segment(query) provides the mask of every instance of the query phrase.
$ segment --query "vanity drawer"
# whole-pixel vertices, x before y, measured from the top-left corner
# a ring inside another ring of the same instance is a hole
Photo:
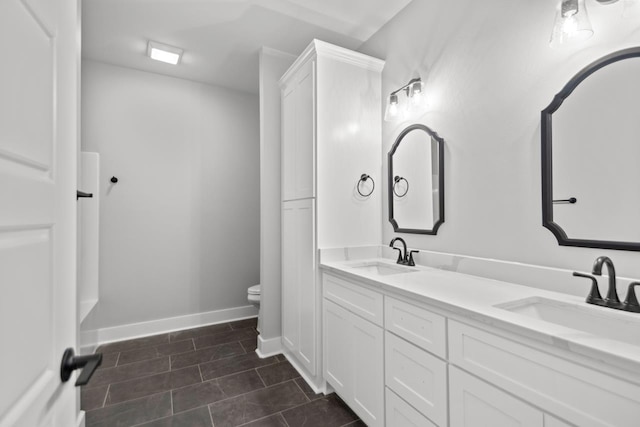
[[[382,294],[325,273],[323,276],[323,296],[359,316],[379,326],[383,326],[383,296]]]
[[[392,390],[437,425],[447,426],[447,363],[411,344],[387,331],[385,335],[385,384]]]
[[[416,345],[446,360],[446,320],[443,316],[390,297],[385,297],[385,328],[390,331]]]
[[[430,421],[412,407],[391,390],[387,387],[385,391],[386,401],[386,426],[393,427],[438,427]]]
[[[507,391],[532,404],[573,424],[581,426],[597,426],[636,427],[640,413],[640,387],[634,384],[583,366],[577,363],[540,351],[535,348],[497,336],[482,330],[449,319],[449,362]]]

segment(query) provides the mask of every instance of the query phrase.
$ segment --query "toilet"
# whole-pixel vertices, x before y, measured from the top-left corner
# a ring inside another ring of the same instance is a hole
[[[260,307],[261,297],[261,285],[255,285],[248,288],[248,302],[256,307],[259,311]],[[259,333],[261,332],[260,323],[260,316],[258,316],[258,321],[256,329]]]
[[[261,285],[255,285],[248,288],[248,302],[255,306],[259,309],[260,305],[261,291]]]

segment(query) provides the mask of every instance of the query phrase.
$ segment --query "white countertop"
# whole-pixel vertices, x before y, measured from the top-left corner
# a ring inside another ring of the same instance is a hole
[[[415,272],[389,275],[384,276],[355,269],[349,266],[366,262],[380,262],[395,265],[392,260],[381,258],[369,258],[349,261],[325,261],[320,264],[321,268],[347,278],[355,279],[385,291],[402,295],[485,324],[540,341],[558,348],[588,357],[602,369],[611,366],[634,374],[634,382],[640,381],[640,346],[592,334],[512,312],[495,306],[497,305],[527,298],[538,297],[586,306],[593,310],[593,315],[614,316],[622,322],[630,322],[639,326],[635,333],[640,334],[640,314],[627,312],[586,304],[583,298],[531,287],[417,265]],[[585,297],[589,290],[585,286]]]

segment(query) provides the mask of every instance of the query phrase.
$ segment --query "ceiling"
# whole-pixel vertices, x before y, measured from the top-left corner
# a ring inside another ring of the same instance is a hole
[[[408,4],[413,0],[102,0],[83,0],[82,31],[82,57],[136,69],[198,81],[253,93],[258,92],[258,50],[264,46],[297,55],[315,38],[355,50]],[[146,55],[148,39],[184,49],[181,65],[175,66],[151,60]]]

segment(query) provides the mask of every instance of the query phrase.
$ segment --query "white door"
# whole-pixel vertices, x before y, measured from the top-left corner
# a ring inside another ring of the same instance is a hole
[[[3,57],[0,63],[0,398],[0,427],[72,427],[77,425],[77,399],[73,381],[61,383],[60,364],[64,348],[76,346],[77,325],[75,262],[75,193],[76,187],[79,47],[78,32],[79,17],[77,0],[0,0],[0,51]]]

